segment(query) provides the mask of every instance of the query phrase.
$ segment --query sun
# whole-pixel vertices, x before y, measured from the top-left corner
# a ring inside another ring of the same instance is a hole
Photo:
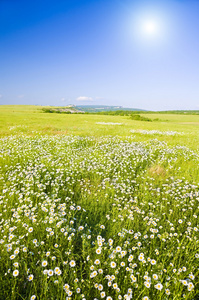
[[[150,36],[154,36],[158,34],[159,29],[157,21],[153,20],[145,20],[144,22],[143,20],[142,29],[143,34]]]
[[[127,31],[131,41],[138,43],[137,45],[141,45],[145,47],[161,47],[167,43],[170,38],[172,33],[171,30],[171,26],[172,20],[161,11],[149,9],[141,11],[136,11],[131,15],[129,16],[129,20],[127,24],[129,27],[128,31]]]

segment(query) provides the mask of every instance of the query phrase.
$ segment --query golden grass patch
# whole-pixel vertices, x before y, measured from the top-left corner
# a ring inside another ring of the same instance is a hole
[[[155,177],[165,177],[166,173],[166,172],[165,168],[159,165],[153,165],[155,166],[151,166],[148,171],[150,175],[150,176]]]

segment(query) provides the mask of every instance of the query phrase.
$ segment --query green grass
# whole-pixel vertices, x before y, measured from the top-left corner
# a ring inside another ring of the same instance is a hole
[[[165,121],[152,122],[133,120],[128,116],[53,114],[42,113],[41,107],[29,106],[0,106],[1,129],[0,150],[0,284],[0,299],[6,300],[33,299],[49,300],[76,299],[109,299],[164,300],[177,299],[197,300],[199,296],[199,205],[199,138],[198,131],[199,115],[188,116],[161,114],[160,119]],[[150,114],[150,119],[157,119],[157,114]]]
[[[98,137],[107,135],[125,137],[130,135],[130,130],[156,130],[157,128],[161,131],[173,131],[185,132],[184,136],[167,137],[167,136],[158,137],[159,140],[165,141],[172,145],[178,144],[187,146],[197,150],[199,143],[199,115],[188,115],[160,114],[159,116],[156,114],[150,114],[150,119],[161,119],[161,122],[145,122],[137,120],[131,120],[129,116],[92,115],[72,114],[68,115],[62,114],[50,114],[42,112],[42,107],[36,106],[9,106],[2,105],[0,108],[0,132],[1,136],[6,136],[23,133],[27,135],[45,134],[54,135],[65,134],[69,135],[94,136]],[[140,141],[152,139],[151,137],[136,134],[136,140]],[[108,125],[99,125],[98,122],[105,122],[122,123],[122,126]],[[145,113],[141,116],[145,117]]]

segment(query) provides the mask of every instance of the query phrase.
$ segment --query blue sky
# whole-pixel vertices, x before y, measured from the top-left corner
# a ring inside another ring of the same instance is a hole
[[[151,1],[137,0],[109,0],[85,1],[71,0],[39,0],[30,1],[18,0],[0,0],[0,104],[5,104],[74,105],[117,105],[152,110],[187,109],[199,109],[199,1],[189,0]],[[156,32],[149,35],[142,27],[148,20],[155,22]]]

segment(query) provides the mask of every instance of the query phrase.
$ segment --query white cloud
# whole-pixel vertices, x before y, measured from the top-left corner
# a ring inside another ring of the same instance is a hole
[[[4,96],[0,94],[0,98],[2,98]]]
[[[22,94],[20,95],[18,95],[18,97],[19,99],[24,98],[24,95]]]
[[[78,101],[93,101],[93,98],[91,97],[81,96],[75,99]]]
[[[63,97],[64,98],[61,98],[62,103],[63,102],[67,100]]]

